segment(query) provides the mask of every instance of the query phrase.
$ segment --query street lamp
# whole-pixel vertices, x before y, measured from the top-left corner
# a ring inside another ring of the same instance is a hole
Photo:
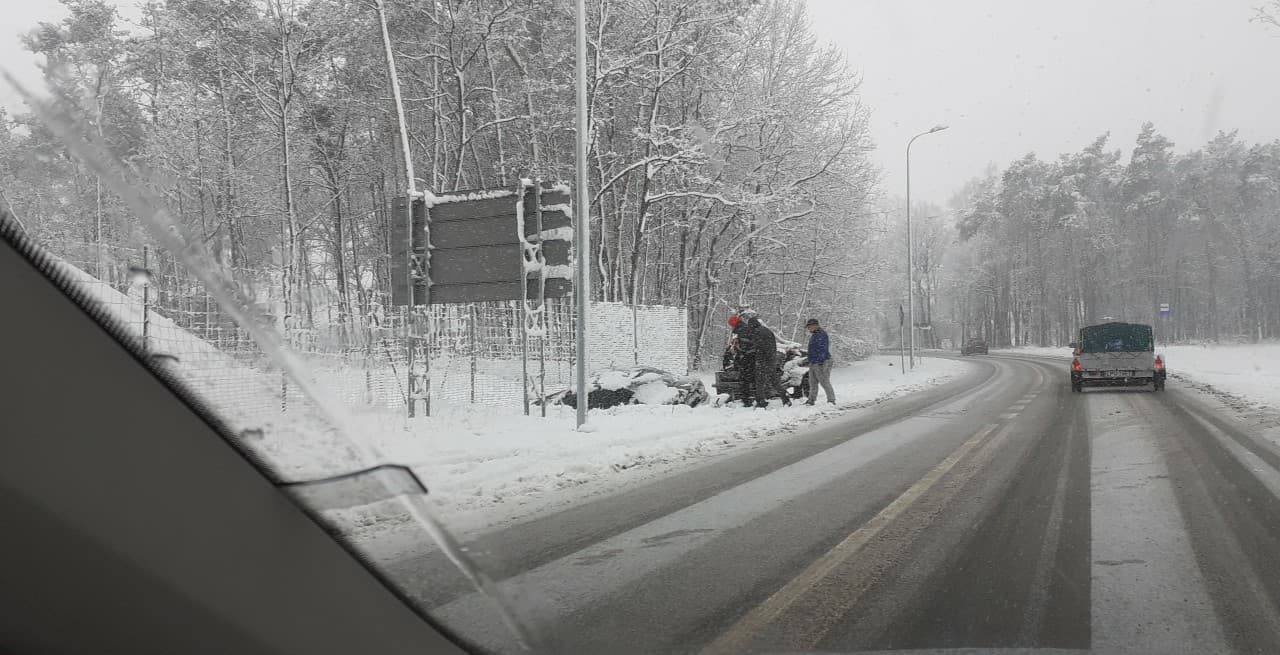
[[[910,177],[910,154],[911,146],[915,140],[923,136],[944,130],[949,127],[939,124],[925,132],[915,135],[909,140],[906,150],[906,205],[907,241],[907,276],[910,331],[910,366],[914,370],[915,362],[915,324],[913,272],[913,252],[911,222]]]
[[[577,202],[574,206],[574,266],[575,301],[577,313],[575,341],[577,402],[576,409],[576,427],[582,431],[587,420],[588,399],[587,374],[587,329],[590,289],[590,242],[589,229],[590,211],[587,170],[588,142],[587,66],[586,7],[585,0],[577,0],[575,8],[576,33],[575,64],[576,89],[575,182]]]

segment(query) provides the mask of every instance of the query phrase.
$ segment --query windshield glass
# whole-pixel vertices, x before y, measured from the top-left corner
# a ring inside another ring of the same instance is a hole
[[[187,397],[280,488],[463,645],[481,652],[636,653],[917,652],[967,648],[1118,652],[1280,652],[1280,431],[1280,201],[1280,0],[1070,3],[793,0],[35,0],[7,5],[0,45],[0,217],[8,234],[52,255],[44,270]],[[1145,352],[1149,357],[1073,357],[1080,353]],[[5,320],[43,320],[8,306]]]
[[[1081,352],[1086,353],[1117,352],[1148,352],[1154,349],[1151,327],[1146,325],[1115,323],[1083,328],[1081,332]]]

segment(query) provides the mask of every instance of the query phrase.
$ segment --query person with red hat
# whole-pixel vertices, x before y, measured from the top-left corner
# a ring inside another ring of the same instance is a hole
[[[728,369],[731,365],[738,370],[742,396],[749,400],[753,397],[754,377],[753,359],[747,356],[743,348],[745,344],[740,341],[739,336],[746,325],[742,317],[735,313],[729,317],[728,322],[732,332],[729,345],[725,354],[723,366]]]

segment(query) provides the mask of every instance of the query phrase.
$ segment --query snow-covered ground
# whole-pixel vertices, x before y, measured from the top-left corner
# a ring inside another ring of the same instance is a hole
[[[924,365],[904,376],[894,357],[877,357],[832,371],[839,404],[783,407],[777,401],[768,409],[636,405],[591,411],[587,431],[576,431],[571,407],[550,407],[546,418],[530,416],[478,405],[435,405],[433,416],[408,419],[383,413],[362,415],[365,430],[357,437],[370,445],[387,460],[411,466],[428,487],[430,496],[451,528],[467,533],[573,503],[587,496],[600,495],[741,449],[758,446],[851,410],[871,407],[889,398],[950,381],[963,373],[969,365],[955,360],[927,359]],[[272,462],[290,478],[332,473],[345,467],[343,452],[316,441],[306,447],[266,448]],[[361,527],[383,529],[407,517],[394,505],[340,511],[335,516],[358,532]]]
[[[1067,347],[1050,347],[1023,346],[1019,347],[1006,349],[992,349],[992,354],[1007,353],[1013,353],[1026,355],[1069,358],[1072,356],[1072,350]]]
[[[431,417],[405,418],[400,410],[369,406],[356,410],[354,434],[341,435],[312,407],[291,401],[285,413],[275,392],[282,375],[240,362],[155,312],[147,314],[150,350],[175,356],[175,373],[219,414],[250,448],[284,480],[296,481],[337,475],[383,462],[411,466],[429,490],[429,497],[452,528],[462,532],[479,530],[578,501],[585,496],[604,494],[714,458],[782,438],[808,425],[954,379],[969,366],[961,360],[928,359],[904,376],[897,357],[881,356],[837,368],[832,373],[839,404],[783,407],[777,399],[769,409],[704,406],[635,405],[592,411],[587,430],[576,430],[571,407],[549,407],[547,416],[525,416],[516,408],[435,400]],[[140,294],[120,291],[65,263],[66,272],[85,289],[91,301],[131,330],[141,333],[144,313]],[[348,530],[357,533],[384,530],[408,518],[398,502],[383,502],[329,513]],[[309,372],[316,382],[343,373],[317,368]],[[702,377],[710,392],[714,376],[706,373]]]
[[[1171,375],[1176,379],[1185,378],[1215,390],[1241,398],[1255,405],[1272,409],[1280,409],[1280,343],[1210,346],[1175,345],[1161,348]]]
[[[1280,342],[1262,344],[1176,345],[1159,346],[1156,351],[1164,355],[1166,364],[1173,379],[1191,383],[1212,392],[1225,393],[1244,400],[1255,406],[1280,410]],[[1022,354],[1071,358],[1071,350],[1067,348],[1022,347],[998,352],[1014,352]]]

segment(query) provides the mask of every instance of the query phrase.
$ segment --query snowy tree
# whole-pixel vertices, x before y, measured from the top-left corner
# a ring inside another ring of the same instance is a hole
[[[986,334],[997,344],[1063,344],[1083,325],[1110,317],[1154,324],[1163,340],[1259,339],[1277,337],[1276,297],[1277,193],[1277,143],[1246,145],[1232,132],[1220,133],[1201,149],[1182,154],[1149,123],[1142,125],[1127,164],[1121,164],[1122,152],[1108,150],[1106,134],[1078,153],[1064,155],[1051,165],[1029,156],[1011,164],[998,179],[990,177],[973,182],[962,196],[957,227],[967,260],[976,267],[967,278],[993,281],[954,285],[951,294],[968,332]],[[1175,310],[1168,321],[1158,316],[1159,304],[1168,302]]]
[[[811,312],[833,320],[862,320],[872,291],[857,282],[880,266],[867,245],[882,231],[867,210],[877,182],[857,73],[837,50],[818,44],[802,3],[779,0],[594,0],[589,3],[590,207],[594,299],[684,305],[691,311],[691,354],[716,358],[727,309],[749,299],[786,334],[798,333]],[[138,24],[126,27],[104,0],[65,0],[72,14],[62,23],[37,26],[27,45],[57,66],[63,101],[114,154],[145,171],[173,214],[251,294],[308,325],[323,321],[350,324],[385,301],[391,283],[390,200],[406,185],[379,26],[372,4],[321,0],[171,0],[144,4]],[[417,3],[389,0],[385,4],[420,187],[438,191],[514,185],[521,177],[573,181],[572,3],[565,0]],[[41,239],[137,250],[146,241],[125,213],[36,121],[19,115],[5,120],[7,161],[27,162],[0,171],[8,202]]]

